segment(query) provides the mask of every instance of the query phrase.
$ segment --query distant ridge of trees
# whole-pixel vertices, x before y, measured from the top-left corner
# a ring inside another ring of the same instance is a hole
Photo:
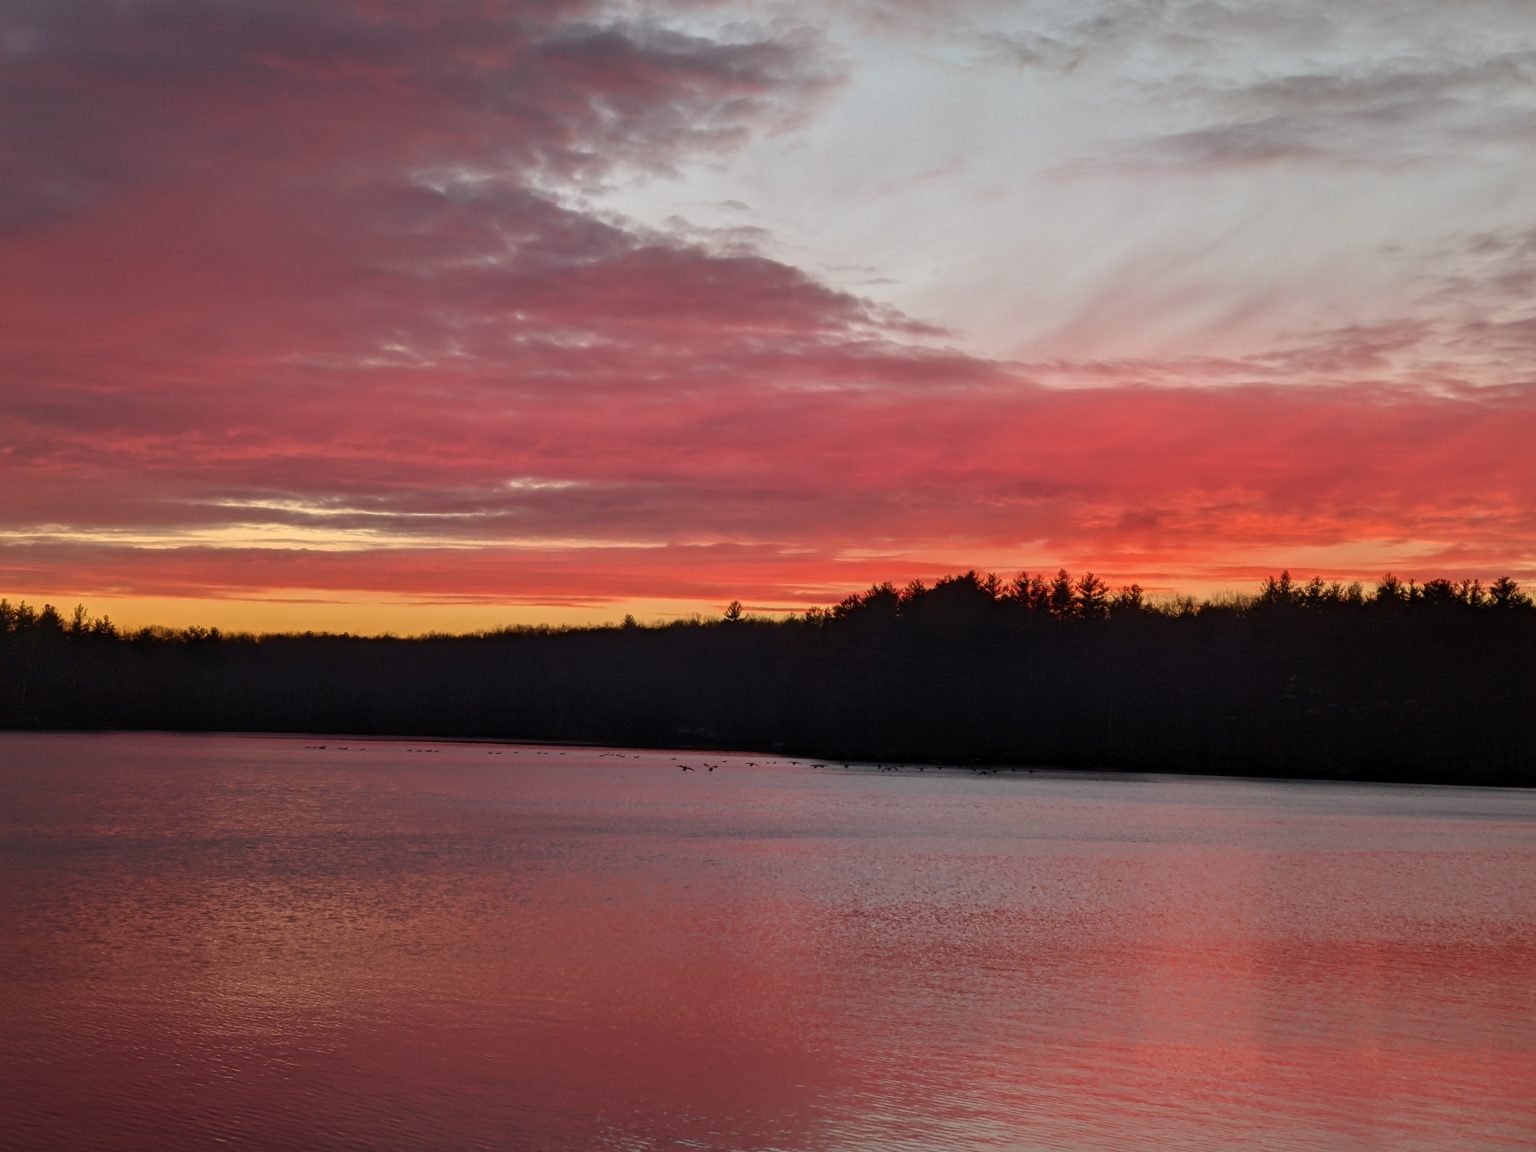
[[[580,628],[518,627],[460,636],[378,637],[307,633],[254,636],[201,628],[123,630],[77,606],[71,616],[0,599],[0,728],[327,732],[779,749],[828,758],[1034,764],[1111,769],[1513,785],[1536,785],[1536,605],[1513,579],[1403,582],[1388,573],[1373,588],[1272,575],[1251,596],[1153,599],[1134,584],[1114,589],[1090,573],[1077,578],[1063,570],[1004,579],[971,571],[929,584],[877,584],[834,605],[776,621],[751,616],[734,600],[717,619]]]

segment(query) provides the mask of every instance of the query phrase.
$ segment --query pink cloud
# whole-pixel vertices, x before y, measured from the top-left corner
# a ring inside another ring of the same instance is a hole
[[[1069,565],[1174,583],[1249,571],[1230,557],[1413,541],[1476,573],[1536,563],[1534,406],[1529,390],[1417,389],[1371,382],[1386,358],[1419,338],[1412,326],[1327,334],[1312,345],[1250,357],[1010,366],[942,346],[943,334],[835,288],[784,261],[595,213],[578,190],[740,141],[810,108],[836,78],[811,39],[719,41],[615,22],[596,4],[462,5],[429,22],[418,5],[216,7],[168,1],[132,9],[20,5],[0,18],[14,60],[0,86],[0,138],[23,175],[0,193],[0,403],[0,586],[138,595],[241,596],[296,589],[498,601],[610,603],[635,598],[824,602],[831,590],[980,564]],[[326,532],[351,550],[312,551]]]

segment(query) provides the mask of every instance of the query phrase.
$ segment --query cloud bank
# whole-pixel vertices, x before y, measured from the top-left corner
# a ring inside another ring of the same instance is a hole
[[[0,186],[0,404],[0,587],[90,597],[289,598],[298,593],[420,601],[617,606],[638,599],[816,604],[872,579],[930,575],[956,567],[1067,564],[1162,586],[1209,586],[1291,563],[1332,571],[1536,572],[1535,392],[1529,372],[1536,332],[1526,301],[1536,264],[1530,232],[1467,231],[1424,296],[1455,301],[1426,320],[1305,332],[1246,355],[1003,361],[967,352],[961,336],[839,286],[775,250],[762,229],[648,225],[613,208],[616,192],[801,129],[857,77],[825,31],[782,17],[755,27],[715,4],[692,7],[728,32],[578,0],[522,3],[22,3],[0,12],[0,143],[14,176]],[[1138,145],[1128,164],[1247,161],[1268,148],[1349,148],[1348,133],[1434,106],[1505,90],[1528,64],[1513,58],[1457,71],[1283,76],[1228,90],[1192,82],[1187,100],[1222,103],[1240,117]],[[1078,68],[1103,46],[1082,26],[1008,43],[1027,67]]]

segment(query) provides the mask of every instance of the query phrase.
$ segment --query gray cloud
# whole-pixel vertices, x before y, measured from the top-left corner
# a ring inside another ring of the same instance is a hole
[[[1463,152],[1475,147],[1511,145],[1532,135],[1528,115],[1535,115],[1536,50],[1465,63],[1429,59],[1391,60],[1349,71],[1288,73],[1235,83],[1196,81],[1176,84],[1167,91],[1191,102],[1207,113],[1241,117],[1146,143],[1145,155],[1165,155],[1171,162],[1240,162],[1326,158],[1347,163],[1399,164]]]
[[[8,177],[0,191],[0,229],[15,229],[77,211],[125,187],[205,176],[235,152],[248,163],[346,157],[362,169],[386,157],[418,168],[467,167],[530,178],[591,180],[623,167],[666,170],[684,153],[737,147],[755,132],[793,121],[839,78],[835,67],[808,31],[734,40],[697,37],[649,22],[604,21],[604,6],[582,0],[426,7],[397,0],[371,4],[275,0],[247,5],[155,0],[131,4],[19,0],[0,9],[0,153],[7,157]],[[380,122],[397,123],[388,138],[376,135]]]
[[[1527,146],[1536,138],[1536,25],[1528,5],[1502,0],[1476,5],[1440,3],[1436,0],[1369,0],[1343,5],[1306,0],[1285,4],[1207,0],[1104,0],[1092,6],[1031,6],[1028,27],[988,32],[980,38],[982,60],[1064,73],[1112,70],[1129,102],[1161,108],[1173,130],[1108,141],[1072,169],[1139,167],[1200,168],[1295,162],[1396,165],[1479,150]]]

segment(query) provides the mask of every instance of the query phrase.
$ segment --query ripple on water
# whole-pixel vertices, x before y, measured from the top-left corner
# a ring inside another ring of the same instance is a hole
[[[0,982],[6,989],[6,1046],[0,1060],[0,1147],[122,1149],[765,1149],[1518,1148],[1536,1147],[1536,1048],[1528,1025],[1536,1005],[1536,800],[1525,793],[1192,780],[847,771],[716,754],[716,772],[679,775],[671,753],[509,749],[369,743],[366,757],[286,739],[0,735]]]

